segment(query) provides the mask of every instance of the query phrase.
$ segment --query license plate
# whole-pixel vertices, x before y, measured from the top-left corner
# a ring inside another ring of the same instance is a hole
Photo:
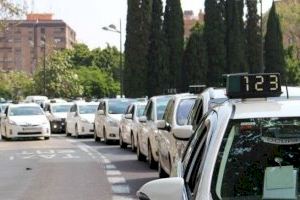
[[[40,129],[40,128],[26,127],[22,129],[24,130],[22,131],[39,131]]]

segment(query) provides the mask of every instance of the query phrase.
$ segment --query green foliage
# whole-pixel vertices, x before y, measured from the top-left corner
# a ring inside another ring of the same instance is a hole
[[[97,67],[88,67],[90,68],[83,67],[78,68],[80,69],[75,70],[76,74],[78,74],[79,79],[79,83],[83,86],[83,96],[88,97],[95,97],[99,98],[106,97],[115,97],[120,91],[120,87],[119,82],[114,81],[111,75],[105,71],[100,69]]]
[[[220,3],[216,0],[205,0],[205,13],[204,19],[205,23],[204,28],[204,38],[206,42],[207,56],[207,63],[208,67],[207,76],[207,86],[220,86],[223,82],[222,78],[222,74],[223,74],[225,70],[226,56],[226,50],[224,42],[225,38],[224,11],[223,2]]]
[[[244,30],[243,13],[243,9],[244,5],[243,1],[227,0],[226,3],[226,43],[227,51],[226,49],[227,57],[227,62],[226,73],[232,73],[247,72],[248,70],[245,55],[245,43]]]
[[[44,76],[46,83],[46,96],[51,97],[65,97],[69,98],[82,95],[82,87],[79,83],[78,75],[71,70],[72,66],[69,61],[68,57],[68,53],[65,51],[57,51],[47,57],[46,61],[45,70],[44,69],[43,63],[40,63],[37,69],[34,74],[35,88],[37,94],[43,94],[44,90]]]
[[[152,8],[151,31],[150,29],[149,43],[148,58],[147,56],[148,61],[147,66],[147,96],[149,97],[160,94],[163,92],[163,78],[164,80],[162,69],[162,41],[163,37],[162,32],[162,24],[163,8],[162,1],[160,0],[153,0]],[[153,80],[153,77],[157,77],[156,81]]]
[[[32,77],[24,72],[18,71],[11,71],[9,72],[0,72],[0,80],[1,84],[0,89],[0,96],[7,99],[12,99],[24,97],[28,95],[32,91],[33,83]]]
[[[207,62],[206,47],[203,35],[203,26],[200,26],[200,24],[196,24],[193,28],[184,53],[183,62],[184,71],[183,74],[183,79],[184,89],[188,89],[189,84],[190,85],[201,84],[206,84],[207,80]]]
[[[246,26],[245,30],[246,36],[246,53],[249,70],[250,73],[254,73],[261,72],[262,66],[262,61],[261,57],[262,51],[261,37],[261,33],[259,23],[259,17],[257,13],[257,1],[249,0],[246,1],[248,11],[246,16],[247,18]]]
[[[286,68],[287,72],[286,74],[286,78],[288,85],[292,85],[299,86],[300,84],[300,60],[295,53],[295,52],[297,48],[296,46],[291,46],[286,49],[286,56],[285,54],[286,62]]]
[[[173,88],[178,88],[183,89],[182,80],[182,73],[184,70],[182,67],[182,62],[184,47],[184,29],[183,14],[180,0],[166,0],[166,4],[165,9],[163,26],[164,40],[164,63],[163,61],[164,69],[164,74],[165,80],[164,89]]]
[[[75,46],[72,48],[74,49],[68,50],[68,52],[70,56],[70,61],[71,65],[75,67],[82,66],[91,66],[92,64],[93,58],[92,54],[89,49],[87,45],[81,43],[73,45]]]
[[[273,2],[273,4],[270,11],[267,24],[267,30],[265,38],[265,72],[277,72],[281,73],[281,77],[285,80],[285,75],[286,71],[285,69],[284,50],[282,40],[282,34],[279,19],[277,14],[276,12],[275,5]]]
[[[147,72],[146,68],[147,64],[148,42],[150,30],[151,16],[152,0],[142,0],[140,1],[128,0],[127,22],[126,31],[125,54],[124,79],[124,88],[126,96],[131,97],[137,97],[146,95],[146,81]]]
[[[19,17],[25,13],[25,9],[23,8],[18,4],[16,4],[16,1],[12,0],[1,0],[0,3],[0,29],[3,29],[6,25],[5,19],[6,20],[13,19],[17,17]]]

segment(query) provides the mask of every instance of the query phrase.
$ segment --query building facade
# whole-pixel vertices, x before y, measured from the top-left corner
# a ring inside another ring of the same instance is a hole
[[[183,12],[184,16],[184,37],[185,39],[189,37],[191,33],[191,29],[194,27],[197,22],[201,24],[202,23],[204,23],[204,14],[201,9],[198,14],[199,15],[194,15],[194,12],[191,10],[187,10]]]
[[[0,31],[0,69],[4,71],[16,70],[30,73],[34,72],[37,66],[42,59],[54,50],[58,50],[70,48],[76,43],[76,34],[74,30],[67,25],[64,21],[52,19],[52,14],[35,14],[28,14],[26,20],[13,20],[5,21],[6,25],[4,29]]]

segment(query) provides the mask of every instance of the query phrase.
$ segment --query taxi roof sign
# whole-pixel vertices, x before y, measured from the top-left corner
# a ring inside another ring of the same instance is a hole
[[[281,87],[280,74],[278,73],[261,73],[257,74],[230,74],[226,75],[226,93],[229,98],[242,98],[240,99],[249,98],[254,98],[275,97],[280,96],[282,92],[281,91]]]

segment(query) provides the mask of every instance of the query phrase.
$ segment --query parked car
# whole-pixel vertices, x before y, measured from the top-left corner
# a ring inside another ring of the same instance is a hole
[[[136,149],[137,157],[138,161],[144,161],[148,157],[149,164],[151,168],[156,168],[158,160],[158,148],[157,139],[158,133],[157,124],[158,120],[161,120],[165,111],[168,102],[172,95],[164,95],[160,96],[155,96],[149,99],[147,104],[143,115],[139,119],[140,122],[137,134],[137,151]]]
[[[147,102],[143,102],[139,102],[133,103],[129,105],[125,113],[122,117],[120,124],[120,134],[119,139],[121,148],[125,148],[128,146],[126,145],[131,145],[132,152],[133,151],[135,151],[136,147],[136,140],[138,127],[140,122],[139,121],[139,116],[140,118],[143,114]]]
[[[70,109],[73,104],[74,103],[48,103],[50,104],[46,104],[45,109],[46,114],[50,122],[51,130],[52,133],[65,133],[66,129],[65,129],[67,114],[70,110]]]
[[[177,94],[170,99],[168,103],[162,120],[159,120],[157,124],[158,132],[158,169],[160,178],[168,177],[170,175],[173,163],[181,157],[184,148],[189,138],[192,134],[192,126],[187,124],[189,114],[195,102],[197,96],[190,94]],[[190,132],[187,132],[186,135],[182,135],[181,139],[174,137],[174,130],[179,130],[186,127],[190,128]]]
[[[48,140],[50,137],[50,124],[44,112],[38,104],[32,103],[23,103],[19,104],[10,104],[6,109],[4,113],[3,119],[1,121],[1,132],[2,138],[7,139],[22,137],[44,137],[45,140]]]
[[[96,142],[100,141],[101,138],[103,138],[105,143],[109,144],[111,141],[115,141],[119,140],[119,126],[122,115],[126,113],[126,109],[131,103],[137,101],[133,99],[119,98],[112,98],[110,99],[101,99],[99,104],[95,118],[95,130],[94,137]]]
[[[74,136],[78,138],[78,137],[86,135],[93,135],[94,133],[94,122],[95,114],[97,110],[99,103],[95,102],[87,102],[80,101],[73,103],[67,115],[66,122],[66,134],[69,136]]]

